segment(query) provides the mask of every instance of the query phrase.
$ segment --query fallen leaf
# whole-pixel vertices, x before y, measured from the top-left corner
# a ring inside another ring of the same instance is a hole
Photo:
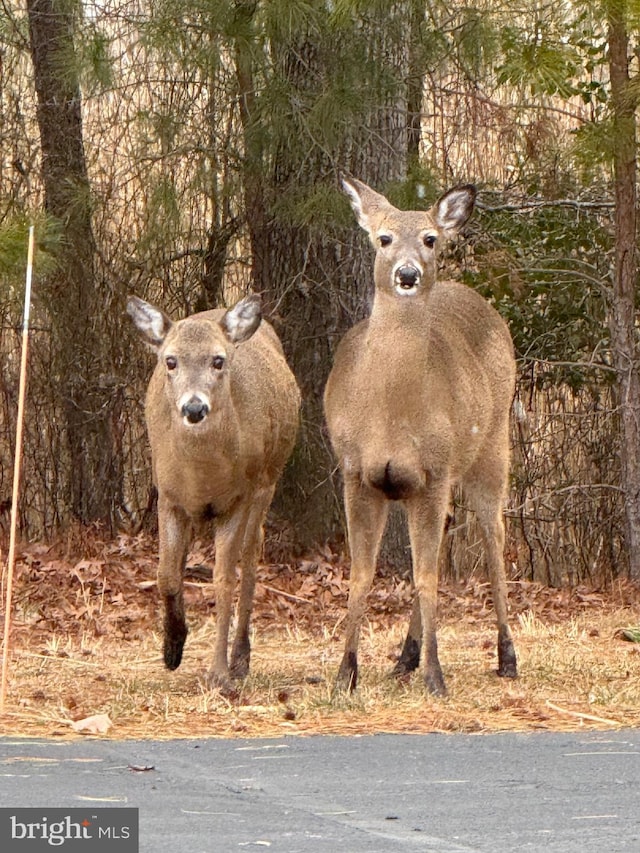
[[[620,638],[634,643],[640,643],[640,628],[633,628],[622,628],[616,633]]]
[[[71,721],[71,727],[77,732],[92,734],[106,734],[112,726],[112,722],[107,714],[96,714],[78,721]]]

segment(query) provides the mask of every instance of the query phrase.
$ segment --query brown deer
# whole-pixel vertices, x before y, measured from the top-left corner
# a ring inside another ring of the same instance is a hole
[[[158,587],[164,603],[164,662],[171,671],[179,667],[187,634],[183,597],[183,573],[193,525],[205,519],[216,519],[214,578],[217,620],[213,662],[208,674],[208,685],[229,688],[231,678],[242,678],[248,673],[250,656],[249,624],[253,603],[257,562],[261,549],[263,524],[279,477],[294,445],[298,423],[300,396],[296,382],[287,364],[276,332],[262,319],[260,297],[251,294],[231,308],[206,311],[173,323],[161,310],[134,296],[129,299],[127,310],[147,342],[157,351],[158,361],[148,387],[145,412],[152,455],[153,476],[158,492],[159,553]],[[240,559],[242,570],[236,629],[229,666],[227,650],[237,565]]]
[[[453,485],[460,484],[477,516],[484,543],[498,624],[498,675],[516,677],[516,656],[508,623],[502,506],[506,491],[509,461],[509,415],[514,392],[515,366],[511,335],[498,313],[475,291],[455,281],[437,281],[437,247],[462,227],[473,211],[476,192],[472,185],[459,186],[445,193],[428,212],[401,211],[362,182],[349,178],[342,181],[360,225],[367,231],[376,251],[374,270],[375,294],[370,316],[349,331],[339,345],[325,391],[325,411],[331,442],[341,466],[351,559],[351,572],[345,648],[336,686],[354,690],[357,679],[357,656],[360,628],[391,501],[402,501],[408,521],[416,596],[408,634],[394,674],[399,676],[418,667],[423,649],[422,674],[428,691],[439,696],[447,693],[437,651],[436,618],[438,556]]]

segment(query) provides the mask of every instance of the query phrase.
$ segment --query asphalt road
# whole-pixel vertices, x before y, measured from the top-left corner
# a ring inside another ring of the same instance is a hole
[[[615,733],[462,735],[395,735],[235,740],[123,741],[94,739],[61,742],[0,737],[0,799],[3,807],[139,807],[141,853],[220,853],[261,849],[286,853],[389,853],[404,851],[432,851],[442,853],[504,853],[508,851],[558,851],[562,853],[615,853],[640,850],[640,731],[630,730]]]

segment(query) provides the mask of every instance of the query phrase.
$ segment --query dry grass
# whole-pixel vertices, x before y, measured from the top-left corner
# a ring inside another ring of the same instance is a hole
[[[611,728],[640,725],[640,644],[623,641],[618,629],[639,624],[640,590],[625,584],[605,593],[583,590],[557,592],[529,584],[512,584],[513,623],[521,676],[513,682],[495,676],[495,632],[487,585],[474,580],[463,588],[444,587],[441,598],[440,656],[450,693],[446,700],[425,696],[418,675],[400,683],[387,677],[401,646],[410,597],[407,585],[388,577],[378,579],[361,645],[359,689],[351,696],[331,694],[342,647],[341,617],[346,599],[344,567],[330,555],[296,565],[264,567],[255,616],[251,674],[231,698],[206,690],[202,678],[207,666],[213,639],[212,585],[192,581],[188,588],[189,635],[181,668],[172,674],[161,663],[160,617],[153,578],[152,543],[137,539],[106,545],[79,561],[36,547],[24,551],[17,586],[12,662],[2,733],[15,735],[77,737],[69,724],[92,714],[107,713],[113,722],[110,738],[267,736],[391,732],[475,732]]]

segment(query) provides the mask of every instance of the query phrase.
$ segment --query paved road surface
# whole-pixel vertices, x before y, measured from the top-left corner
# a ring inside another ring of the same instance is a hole
[[[601,734],[403,735],[295,738],[272,740],[186,740],[166,742],[95,740],[64,742],[0,738],[0,795],[2,807],[134,806],[140,809],[140,853],[222,853],[266,850],[281,853],[393,853],[403,851],[433,851],[437,853],[506,853],[510,851],[554,851],[561,853],[619,853],[640,850],[640,729]]]

